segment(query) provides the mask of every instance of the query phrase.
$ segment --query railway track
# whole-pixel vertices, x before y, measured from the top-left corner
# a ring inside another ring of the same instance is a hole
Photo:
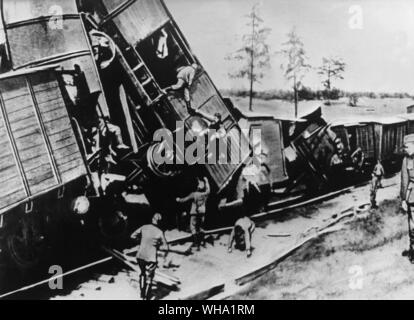
[[[352,186],[314,197],[297,197],[281,201],[277,201],[269,203],[265,212],[258,213],[252,216],[252,219],[258,221],[264,221],[272,216],[276,214],[281,213],[308,205],[319,203],[349,192],[359,187],[367,186],[370,182],[363,182]],[[47,278],[42,280],[5,293],[0,294],[0,299],[12,298],[18,294],[27,293],[32,290],[48,284],[59,279],[69,277],[81,272],[98,266],[103,265],[115,260],[114,256],[107,256],[100,259],[74,269],[68,271],[62,274]],[[189,241],[191,241],[192,237],[188,235],[167,240],[170,245],[175,245]],[[212,230],[205,230],[206,235],[226,233],[232,229],[232,226],[226,226],[221,228]],[[384,189],[395,185],[396,183],[384,186]],[[260,271],[253,271],[251,277]],[[267,269],[265,265],[264,270]]]

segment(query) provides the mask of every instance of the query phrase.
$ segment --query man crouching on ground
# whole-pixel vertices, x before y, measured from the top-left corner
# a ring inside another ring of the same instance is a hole
[[[234,226],[229,239],[228,248],[228,252],[230,253],[232,252],[233,242],[235,242],[235,248],[242,250],[246,249],[247,257],[249,258],[252,252],[251,241],[252,235],[255,229],[255,224],[248,216],[244,216],[237,220]]]
[[[159,226],[162,219],[161,214],[157,213],[152,217],[152,223],[142,226],[130,236],[134,240],[140,241],[140,246],[137,255],[137,261],[141,271],[140,278],[140,286],[141,298],[144,300],[150,300],[152,284],[157,266],[157,254],[159,249],[165,250],[167,256],[169,248],[164,233]]]

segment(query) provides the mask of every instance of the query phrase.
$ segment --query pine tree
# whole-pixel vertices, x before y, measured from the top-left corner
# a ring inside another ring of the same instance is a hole
[[[270,28],[264,28],[264,21],[259,14],[258,4],[255,4],[252,8],[250,13],[245,16],[248,21],[246,25],[250,31],[242,36],[242,47],[227,57],[228,60],[232,60],[238,62],[243,65],[236,71],[228,74],[232,78],[248,79],[250,88],[249,91],[249,110],[252,111],[253,109],[254,84],[264,77],[264,71],[270,68],[270,47],[266,42],[271,30]]]
[[[311,67],[307,62],[306,53],[304,49],[304,45],[302,41],[296,33],[296,31],[294,28],[287,34],[288,40],[282,44],[282,50],[278,53],[283,55],[286,60],[286,63],[281,64],[281,68],[284,72],[284,75],[287,80],[292,82],[292,86],[294,93],[295,113],[295,117],[299,116],[298,115],[298,91],[301,86],[301,82],[303,78],[307,72]]]

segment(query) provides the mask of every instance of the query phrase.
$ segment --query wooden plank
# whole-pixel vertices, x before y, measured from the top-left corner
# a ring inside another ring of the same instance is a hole
[[[57,120],[46,123],[45,124],[46,129],[48,134],[48,136],[53,135],[67,128],[71,127],[70,120],[66,117]]]
[[[61,173],[61,178],[64,183],[66,183],[74,180],[78,178],[87,174],[86,168],[85,167],[82,161],[82,165],[79,165],[65,172]]]
[[[20,201],[24,200],[26,196],[23,188],[20,188],[7,195],[6,195],[2,193],[0,195],[0,208],[2,209],[7,207],[11,205]]]
[[[3,151],[0,158],[0,171],[2,171],[8,168],[9,167],[17,165],[15,163],[15,161],[14,156],[11,151],[12,150],[8,150],[7,154]],[[5,150],[1,148],[1,144],[0,146],[0,150]]]
[[[57,97],[52,97],[47,100],[43,102],[38,102],[38,105],[40,110],[43,115],[44,112],[48,112],[52,110],[60,108],[63,109],[65,108],[65,105],[63,101],[63,100],[55,98]]]
[[[80,167],[78,166],[84,167],[83,159],[82,158],[78,158],[69,162],[61,163],[62,164],[58,165],[58,169],[61,174],[61,175],[68,171],[70,171],[74,169],[75,168]]]
[[[58,184],[55,178],[51,167],[49,163],[48,164],[44,164],[38,167],[29,171],[26,171],[26,175],[31,192],[33,194],[43,191]]]
[[[10,141],[8,136],[5,130],[2,129],[5,129],[0,126],[0,149],[2,152],[2,153],[4,152],[6,148],[11,150],[10,145]]]
[[[15,163],[11,163],[8,167],[6,167],[1,170],[0,171],[0,178],[2,182],[4,185],[8,185],[12,183],[13,179],[19,178],[20,180],[20,174],[16,167],[16,165]]]
[[[70,138],[64,139],[55,143],[51,143],[53,155],[57,155],[63,151],[63,150],[72,146],[75,145],[77,146],[77,141],[72,137],[68,137]],[[77,152],[80,152],[78,147],[74,150],[77,150]]]
[[[40,134],[40,128],[35,126],[31,126],[31,127],[22,128],[19,130],[17,130],[13,131],[13,135],[14,139],[18,139],[26,137],[32,135]]]
[[[74,132],[73,134],[72,128],[63,128],[62,131],[57,132],[51,135],[47,135],[49,136],[49,139],[52,145],[61,143],[62,142],[63,144],[63,140],[69,140],[69,138],[73,138],[76,141],[74,137]]]
[[[34,109],[33,108],[31,109],[26,109],[26,112],[14,113],[10,116],[9,114],[9,120],[12,125],[17,124],[21,122],[27,121],[35,117]]]
[[[54,177],[48,177],[44,179],[46,180],[41,180],[37,181],[32,185],[30,187],[32,194],[37,194],[45,191],[53,187],[59,185]]]
[[[63,117],[68,117],[67,111],[66,110],[61,108],[62,107],[58,107],[41,113],[43,122],[46,123],[50,122],[50,121],[59,119]]]
[[[48,155],[46,149],[44,145],[41,141],[37,141],[37,144],[30,144],[25,148],[18,148],[19,156],[23,162],[24,161],[25,161],[32,158],[37,157]]]
[[[44,145],[44,141],[42,136],[39,134],[33,134],[35,135],[31,135],[21,138],[15,139],[17,148],[18,148],[19,153],[22,152],[26,154],[32,151],[29,149],[33,149],[37,150],[42,153],[47,153],[47,151]],[[40,147],[43,146],[43,148]]]
[[[56,161],[59,166],[65,165],[67,163],[74,162],[82,158],[80,154],[76,152],[65,156],[61,154],[57,155],[56,156]]]
[[[24,130],[30,127],[37,128],[39,128],[39,125],[36,118],[34,116],[20,121],[10,123],[13,134],[14,136],[14,133],[20,131],[20,130]],[[40,135],[40,130],[39,133]]]
[[[33,109],[33,106],[30,100],[27,99],[27,96],[24,96],[24,100],[23,97],[16,101],[17,98],[15,98],[11,103],[10,100],[5,101],[6,105],[7,104],[13,103],[14,105],[12,111],[8,112],[9,117],[12,117],[14,113],[21,113],[21,112],[25,113],[27,110],[28,109]]]
[[[55,159],[61,159],[67,157],[69,157],[73,155],[78,155],[76,156],[81,157],[77,143],[76,142],[72,144],[59,149],[53,150],[53,152]]]
[[[22,164],[25,171],[27,173],[30,171],[35,170],[41,167],[42,166],[46,166],[48,165],[52,171],[52,167],[51,167],[49,158],[47,154],[33,154],[31,158],[23,160],[22,159]]]

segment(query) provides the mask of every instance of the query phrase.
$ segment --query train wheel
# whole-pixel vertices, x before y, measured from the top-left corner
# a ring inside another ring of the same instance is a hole
[[[34,219],[23,219],[19,224],[15,230],[16,231],[7,237],[7,245],[12,261],[21,269],[25,270],[34,268],[39,265],[42,249],[41,251],[43,237],[40,233],[33,220]]]

